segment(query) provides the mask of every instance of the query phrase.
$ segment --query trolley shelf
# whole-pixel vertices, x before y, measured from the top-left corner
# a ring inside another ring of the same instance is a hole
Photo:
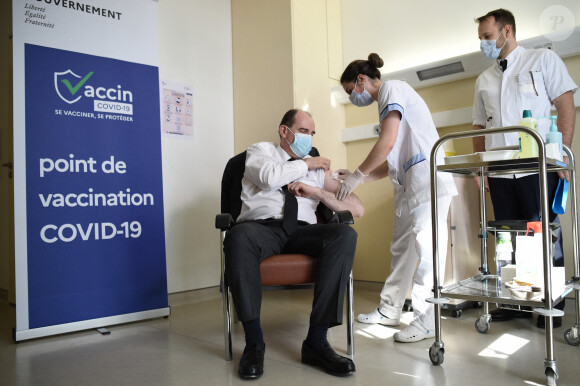
[[[539,308],[544,306],[544,302],[540,300],[533,300],[517,299],[511,296],[509,289],[500,284],[498,287],[498,279],[497,275],[486,275],[480,274],[443,288],[440,294],[445,297],[457,299],[464,299],[484,302],[528,306],[535,308]],[[568,282],[559,295],[552,300],[554,305],[560,302],[570,293],[574,290],[574,285],[578,282]]]
[[[521,173],[537,173],[539,168],[539,162],[537,157],[532,158],[514,159],[509,160],[487,161],[468,163],[441,165],[437,165],[437,171],[454,173],[472,176],[480,175],[480,168],[489,168],[500,167],[504,168],[509,166],[512,170],[487,170],[482,173],[485,175],[495,175]],[[548,172],[560,171],[563,170],[572,170],[572,168],[567,164],[551,158],[546,158],[546,167]]]

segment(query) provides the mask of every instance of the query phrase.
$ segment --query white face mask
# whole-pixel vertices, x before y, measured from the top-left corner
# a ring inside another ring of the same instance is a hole
[[[356,106],[361,107],[367,106],[373,103],[375,101],[374,100],[368,91],[364,88],[364,83],[363,86],[363,92],[361,93],[357,93],[355,89],[358,81],[358,78],[355,82],[355,87],[352,91],[349,97],[350,101]]]
[[[504,29],[502,28],[496,39],[492,40],[481,40],[480,48],[484,56],[490,59],[497,59],[501,51],[507,43],[507,39],[505,39],[504,43],[501,48],[496,47],[496,42],[498,37],[502,34]]]

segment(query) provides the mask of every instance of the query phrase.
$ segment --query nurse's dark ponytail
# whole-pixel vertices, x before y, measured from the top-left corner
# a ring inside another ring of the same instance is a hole
[[[382,67],[384,63],[377,53],[372,53],[368,55],[368,60],[356,60],[350,63],[344,71],[341,77],[340,81],[341,83],[355,81],[357,76],[361,74],[365,75],[373,79],[380,79],[381,75],[380,71],[377,69]]]

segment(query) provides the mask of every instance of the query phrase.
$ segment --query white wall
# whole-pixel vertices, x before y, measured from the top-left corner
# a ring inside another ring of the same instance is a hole
[[[576,0],[507,0],[468,1],[448,0],[424,0],[402,1],[368,0],[342,0],[343,61],[345,65],[356,59],[366,59],[369,53],[377,52],[386,61],[381,73],[387,73],[480,50],[477,32],[477,25],[473,20],[497,8],[509,9],[514,15],[516,22],[516,37],[520,40],[542,35],[540,20],[543,10],[552,5],[560,5],[566,7],[574,16],[576,25],[580,25],[580,2]]]
[[[233,155],[233,103],[231,5],[229,0],[164,0],[159,2],[159,47],[160,79],[193,84],[193,99],[194,135],[193,140],[162,138],[165,223],[168,279],[168,288],[170,293],[219,285],[219,233],[214,227],[215,214],[219,213],[221,176],[227,159]]]

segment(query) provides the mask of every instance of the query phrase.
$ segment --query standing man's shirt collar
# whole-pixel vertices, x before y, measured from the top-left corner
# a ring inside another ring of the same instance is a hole
[[[499,70],[504,72],[508,70],[517,60],[523,52],[525,49],[519,45],[503,59],[507,61],[507,65],[506,69],[502,70],[501,68],[501,64],[500,63],[502,60],[497,60]]]

